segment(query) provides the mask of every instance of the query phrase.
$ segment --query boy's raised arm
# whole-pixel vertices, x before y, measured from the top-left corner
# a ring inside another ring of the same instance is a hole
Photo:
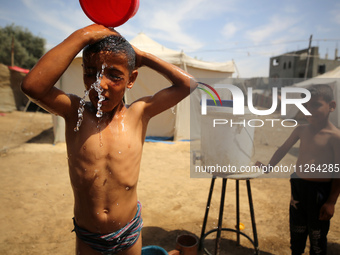
[[[49,111],[64,117],[70,112],[71,102],[70,98],[65,93],[54,87],[55,84],[68,67],[74,58],[86,45],[102,39],[111,34],[115,34],[116,32],[103,26],[95,24],[78,30],[73,33],[61,43],[52,49],[43,56],[25,78],[21,87],[24,93],[34,101]]]
[[[146,103],[145,110],[146,115],[150,118],[167,109],[174,106],[183,99],[190,94],[191,91],[197,87],[197,83],[192,76],[178,67],[166,62],[151,54],[141,51],[134,47],[133,47],[136,53],[136,67],[146,66],[156,71],[161,74],[171,82],[173,85],[160,91],[145,100]]]

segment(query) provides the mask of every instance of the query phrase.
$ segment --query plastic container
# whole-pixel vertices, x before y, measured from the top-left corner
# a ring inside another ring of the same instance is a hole
[[[251,158],[253,154],[253,144],[255,128],[247,125],[248,120],[251,119],[251,114],[245,106],[245,114],[241,116],[234,116],[233,113],[232,103],[226,101],[222,103],[225,106],[215,106],[207,105],[207,115],[201,117],[201,166],[220,166],[223,171],[213,175],[221,176],[222,177],[230,175],[239,174],[241,166],[248,166],[251,161]],[[219,120],[215,126],[213,128],[213,123]]]
[[[80,0],[80,4],[85,14],[95,23],[103,25],[107,27],[117,27],[125,23],[137,13],[139,6],[139,0]]]
[[[197,255],[198,251],[198,242],[199,242],[197,237],[193,235],[189,234],[185,234],[177,237],[176,244],[176,249],[167,253],[170,255]]]
[[[153,245],[149,246],[146,246],[142,248],[142,255],[168,255],[167,251],[161,247]]]

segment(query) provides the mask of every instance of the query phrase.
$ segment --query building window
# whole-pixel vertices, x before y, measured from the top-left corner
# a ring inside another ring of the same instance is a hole
[[[289,61],[288,65],[288,69],[291,69],[291,61]]]
[[[286,61],[283,65],[283,68],[285,71],[286,67]]]
[[[319,65],[318,68],[318,73],[321,74],[325,73],[326,71],[326,66],[324,63],[323,65]]]
[[[279,59],[273,59],[272,64],[274,66],[278,66],[279,64]]]

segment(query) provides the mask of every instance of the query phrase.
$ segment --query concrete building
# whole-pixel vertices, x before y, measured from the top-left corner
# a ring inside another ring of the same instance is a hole
[[[324,73],[332,70],[339,66],[340,66],[340,59],[338,56],[338,51],[336,48],[334,59],[328,59],[327,55],[324,59],[320,58],[319,51],[319,47],[311,47],[311,51],[308,55],[308,49],[286,53],[282,55],[277,56],[270,58],[270,66],[269,77],[274,78],[287,79],[286,83],[290,83],[288,81],[292,79],[303,78],[311,78]],[[308,64],[307,73],[306,77],[305,77],[307,62]]]

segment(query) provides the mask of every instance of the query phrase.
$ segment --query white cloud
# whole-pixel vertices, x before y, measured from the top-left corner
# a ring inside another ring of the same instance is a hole
[[[151,36],[155,39],[165,39],[170,42],[175,43],[180,47],[184,48],[195,45],[194,47],[198,48],[202,46],[202,44],[197,43],[197,39],[190,35],[185,29],[191,26],[187,24],[193,20],[198,18],[193,15],[195,11],[205,0],[189,0],[187,1],[158,2],[159,4],[158,6],[151,9],[143,9],[143,13],[141,19],[143,23],[141,26],[147,28],[149,36]]]
[[[298,19],[287,16],[275,15],[277,16],[272,16],[269,21],[269,23],[257,28],[258,29],[251,30],[246,32],[246,37],[250,40],[256,44],[270,40],[275,39],[275,35],[281,35],[283,32],[286,33],[298,22]]]
[[[73,32],[73,28],[69,23],[64,20],[61,19],[60,15],[64,16],[64,10],[63,8],[63,12],[59,12],[53,8],[46,8],[41,1],[33,0],[22,0],[23,4],[29,9],[31,15],[34,15],[34,17],[32,16],[31,17],[41,22],[49,25],[53,28],[64,32],[67,33]]]
[[[27,15],[26,19],[41,24],[39,27],[43,37],[47,38],[47,47],[48,49],[54,46],[59,43],[77,29],[85,26],[92,23],[84,14],[81,9],[76,9],[74,4],[67,5],[65,2],[53,0],[54,1],[28,0],[21,0],[23,4],[27,9]]]
[[[238,30],[238,29],[234,23],[235,22],[230,22],[228,23],[223,27],[222,32],[223,36],[228,39],[229,38],[233,37],[233,36]]]
[[[141,10],[140,17],[141,22],[140,26],[147,28],[147,34],[153,38],[163,40],[176,44],[181,49],[193,51],[202,47],[203,43],[198,40],[200,39],[193,35],[192,31],[196,32],[200,30],[200,28],[196,26],[198,19],[199,21],[212,19],[217,15],[222,13],[227,10],[231,11],[232,4],[228,5],[228,3],[233,1],[217,0],[213,3],[209,0],[174,0],[172,1],[158,1],[153,3],[153,2],[148,1],[144,3],[148,6]],[[201,31],[202,36],[206,31]]]

